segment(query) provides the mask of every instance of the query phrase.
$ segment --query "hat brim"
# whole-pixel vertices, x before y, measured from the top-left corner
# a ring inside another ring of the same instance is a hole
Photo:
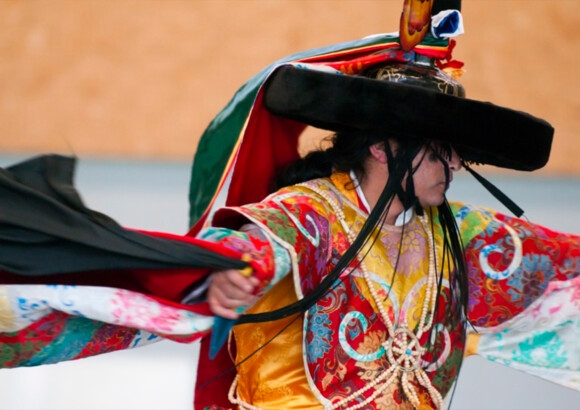
[[[523,112],[502,107],[489,103],[449,95],[414,86],[354,76],[336,74],[286,65],[278,68],[271,74],[264,87],[264,104],[273,114],[317,127],[338,132],[349,131],[377,132],[400,137],[421,138],[451,143],[463,159],[469,162],[486,164],[523,171],[533,171],[544,166],[549,158],[554,129],[548,122]]]

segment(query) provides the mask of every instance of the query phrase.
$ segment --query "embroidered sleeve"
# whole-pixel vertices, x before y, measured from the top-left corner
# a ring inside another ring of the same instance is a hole
[[[289,252],[278,243],[266,235],[263,230],[254,224],[246,224],[241,227],[239,231],[226,228],[212,227],[206,227],[197,235],[201,239],[220,244],[226,247],[237,251],[247,255],[257,262],[260,269],[256,273],[262,281],[263,286],[259,291],[258,296],[262,296],[265,293],[291,270],[291,262]],[[243,307],[241,311],[246,310]]]
[[[178,305],[165,304],[150,296],[122,289],[86,286],[42,285],[4,285],[0,289],[0,367],[34,366],[82,358],[108,352],[141,346],[162,339],[158,336],[187,343],[196,340],[209,332],[213,323],[213,317],[183,309]]]
[[[580,237],[556,232],[520,219],[509,217],[489,210],[460,205],[456,207],[456,217],[462,235],[469,272],[469,318],[476,330],[468,336],[468,354],[476,353],[486,358],[575,389],[580,389],[580,349],[577,342],[580,337]]]
[[[122,289],[85,286],[37,285],[3,285],[0,289],[0,367],[32,366],[82,358],[102,353],[140,346],[163,337],[182,342],[191,342],[209,333],[213,324],[213,317],[204,303],[190,309],[182,305],[169,303],[144,294]],[[216,227],[207,229],[201,234],[203,238],[249,255],[254,262],[253,267],[265,286],[262,293],[296,266],[325,265],[328,239],[326,217],[315,210],[306,196],[289,195],[271,198],[263,203],[241,208],[239,214],[245,222],[257,220],[258,224],[247,226],[240,231]]]
[[[281,191],[267,198],[260,203],[237,207],[225,208],[217,212],[212,223],[218,226],[235,226],[240,224],[240,220],[254,224],[265,234],[271,244],[276,244],[272,248],[282,256],[284,252],[291,257],[289,269],[286,264],[283,270],[295,272],[295,288],[300,298],[303,290],[307,291],[315,287],[322,278],[330,256],[330,221],[332,217],[323,202],[304,189],[293,187]],[[277,263],[282,257],[273,256]],[[280,277],[277,272],[275,276]]]

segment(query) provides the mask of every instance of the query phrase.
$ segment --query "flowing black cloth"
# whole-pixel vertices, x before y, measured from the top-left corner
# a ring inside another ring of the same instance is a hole
[[[58,274],[60,280],[66,273],[68,283],[76,283],[75,276],[83,272],[90,272],[91,283],[109,285],[112,271],[116,276],[129,275],[123,270],[159,270],[168,272],[173,269],[205,268],[218,269],[242,269],[247,263],[235,258],[227,257],[211,249],[200,246],[192,238],[184,237],[180,240],[159,234],[149,234],[124,228],[107,216],[87,208],[73,184],[76,159],[57,155],[47,155],[34,158],[0,170],[0,270],[0,283],[14,283],[17,275],[26,282],[50,283],[51,281],[38,276]],[[131,276],[135,276],[135,271],[130,271]]]

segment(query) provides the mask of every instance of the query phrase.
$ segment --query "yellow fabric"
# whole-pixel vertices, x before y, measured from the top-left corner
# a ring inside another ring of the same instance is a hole
[[[334,186],[353,204],[357,206],[359,205],[357,193],[353,182],[348,173],[335,173],[331,175],[330,179]]]
[[[239,397],[246,402],[258,407],[268,409],[322,409],[321,405],[309,385],[304,368],[302,341],[303,320],[299,318],[285,331],[238,368],[239,379],[238,390]],[[383,300],[393,322],[397,322],[395,311],[404,314],[411,329],[419,322],[425,296],[425,281],[415,288],[422,279],[426,278],[429,266],[427,233],[417,217],[406,223],[397,274],[393,279],[393,266],[397,256],[403,227],[382,226],[380,238],[375,242],[364,260],[368,270],[374,276],[375,287]],[[246,358],[271,338],[293,318],[273,322],[235,326],[234,333],[237,345],[237,363]],[[328,191],[335,189],[348,200],[343,208],[346,224],[357,234],[369,215],[359,208],[355,190],[348,184],[352,182],[347,174],[334,174],[331,179],[335,188],[320,184],[319,189]],[[268,292],[249,312],[270,311],[297,301],[290,274]],[[381,371],[374,362],[359,363],[364,380],[372,381]],[[365,281],[359,274],[355,280],[360,290],[376,311],[378,310]],[[332,221],[332,232],[345,232],[335,217]],[[389,400],[389,407],[408,408],[410,403],[394,403],[385,396],[385,400]],[[442,234],[435,231],[436,249],[442,250]],[[368,341],[372,344],[379,340],[384,341],[386,334],[369,336]],[[426,392],[419,391],[420,401],[425,404]],[[389,295],[385,287],[393,283]],[[441,255],[437,255],[437,260],[441,262]],[[313,193],[306,188],[303,192]],[[376,281],[382,282],[382,288]],[[367,254],[365,249],[360,254]],[[396,307],[391,303],[396,300]],[[358,346],[364,348],[374,346]]]
[[[420,279],[424,278],[429,270],[429,260],[426,231],[415,215],[406,225],[399,260],[398,271],[407,274],[398,274],[394,279],[392,274],[396,257],[388,257],[398,254],[403,228],[399,226],[384,225],[381,229],[381,239],[371,244],[372,248],[365,260],[365,264],[369,272],[377,275],[387,284],[393,286],[388,299],[386,291],[376,286],[380,296],[386,300],[385,304],[390,314],[393,314],[391,300],[400,300],[399,309],[408,296],[412,298],[404,303],[409,308],[406,312],[409,328],[413,329],[420,319],[423,302],[425,298],[425,286],[421,286],[418,292],[412,292],[413,288]],[[369,215],[358,207],[358,201],[355,190],[351,189],[352,181],[348,174],[337,173],[332,175],[331,180],[336,189],[352,203],[343,209],[347,226],[352,226],[357,234]],[[357,277],[356,281],[359,288],[376,312],[378,309],[363,277]],[[436,231],[434,239],[436,243],[436,248],[441,252],[443,239],[440,231]],[[370,244],[359,253],[363,255],[369,250]],[[445,279],[448,279],[448,272],[445,272]],[[370,236],[375,236],[378,228]],[[436,260],[441,261],[441,253]],[[332,227],[338,231],[340,227]]]
[[[267,409],[321,409],[322,407],[308,385],[304,369],[302,349],[302,318],[299,318],[271,342],[258,352],[250,359],[238,367],[239,380],[238,393],[241,399],[255,406]],[[243,360],[278,333],[281,328],[288,324],[293,318],[287,318],[274,322],[240,325],[233,328],[237,347],[237,355],[236,362]],[[291,304],[297,300],[293,288],[291,275],[287,275],[250,309],[249,313],[269,311]]]
[[[477,354],[479,342],[481,337],[481,334],[473,333],[468,333],[466,341],[466,345],[465,350],[464,357],[467,357],[472,355]]]

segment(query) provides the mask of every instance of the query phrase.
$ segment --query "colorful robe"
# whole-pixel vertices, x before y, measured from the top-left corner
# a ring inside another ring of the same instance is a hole
[[[561,234],[487,210],[456,203],[452,205],[463,241],[469,272],[469,320],[474,326],[466,329],[454,309],[440,309],[435,321],[430,350],[423,357],[425,368],[434,385],[443,396],[450,392],[465,354],[477,354],[579,390],[580,356],[576,342],[580,334],[579,268],[580,244],[579,237]],[[343,276],[329,292],[302,317],[286,319],[273,323],[239,325],[234,331],[239,363],[270,339],[275,338],[238,367],[237,399],[261,408],[276,409],[319,408],[330,405],[360,390],[390,367],[381,344],[389,336],[361,274],[353,262],[353,274]],[[291,303],[314,289],[332,268],[349,245],[345,228],[358,232],[368,215],[360,207],[354,190],[345,188],[351,181],[345,175],[334,175],[332,180],[317,180],[282,190],[257,204],[223,209],[215,215],[214,224],[233,227],[245,220],[258,225],[272,241],[286,249],[291,256],[292,274],[275,285],[249,312],[269,311]],[[404,227],[383,227],[376,242],[362,252],[373,282],[387,299],[385,303],[392,321],[407,317],[411,330],[418,321],[425,290],[425,278],[428,267],[426,231],[414,216]],[[364,408],[412,408],[395,382]],[[439,305],[454,307],[458,300],[448,286],[450,271],[446,270]],[[436,210],[430,208],[426,213],[434,225],[437,260],[441,261],[442,236]],[[412,380],[426,409],[435,406],[426,391]],[[355,405],[376,392],[372,387],[348,404]],[[341,223],[329,202],[335,202],[344,213],[345,221]],[[402,245],[397,274],[393,276],[393,266],[397,257],[400,240]],[[425,345],[429,334],[420,339]]]

